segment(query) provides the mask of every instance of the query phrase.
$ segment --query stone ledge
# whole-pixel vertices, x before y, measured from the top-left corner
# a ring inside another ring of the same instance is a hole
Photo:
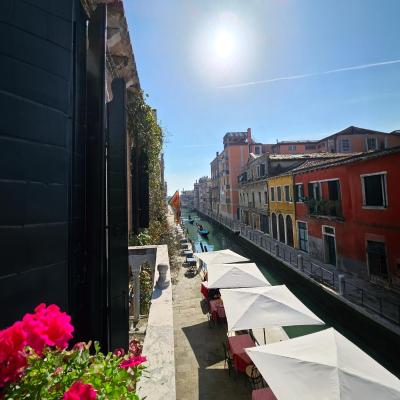
[[[160,246],[146,246],[146,248],[152,248],[156,251],[153,290],[146,335],[144,340],[143,353],[148,359],[147,366],[142,378],[138,384],[139,388],[138,393],[147,400],[176,399],[175,368],[174,339],[172,298],[172,284],[163,290],[156,288],[155,285],[159,276],[157,265],[163,263],[169,265],[168,248],[165,244]],[[168,267],[167,279],[171,280],[170,271]]]

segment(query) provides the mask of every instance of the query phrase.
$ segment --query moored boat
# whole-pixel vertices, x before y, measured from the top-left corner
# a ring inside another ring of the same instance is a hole
[[[207,229],[198,229],[198,233],[204,237],[208,236],[209,232]]]

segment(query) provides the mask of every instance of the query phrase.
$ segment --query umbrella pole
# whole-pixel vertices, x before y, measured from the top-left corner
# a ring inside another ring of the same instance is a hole
[[[264,344],[266,344],[266,333],[265,328],[263,328],[264,336]]]

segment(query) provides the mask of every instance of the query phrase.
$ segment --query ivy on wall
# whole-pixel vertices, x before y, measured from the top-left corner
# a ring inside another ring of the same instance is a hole
[[[169,233],[168,225],[166,217],[166,207],[164,187],[164,182],[162,182],[162,175],[160,159],[163,145],[163,132],[156,119],[155,111],[146,103],[144,94],[141,91],[130,95],[128,103],[128,129],[132,137],[133,143],[133,147],[132,152],[139,148],[147,162],[148,173],[149,177],[149,226],[148,230],[130,238],[130,245],[161,244],[164,242],[164,236]]]

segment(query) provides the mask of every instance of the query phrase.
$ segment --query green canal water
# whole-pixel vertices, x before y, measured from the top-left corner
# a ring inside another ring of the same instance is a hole
[[[302,287],[301,282],[285,281],[285,274],[279,272],[279,268],[271,267],[271,261],[268,261],[268,256],[263,257],[248,246],[241,244],[239,238],[235,235],[220,227],[220,225],[201,218],[196,212],[190,212],[184,209],[182,212],[182,219],[185,225],[189,239],[193,242],[196,252],[201,252],[201,243],[208,251],[226,249],[230,249],[256,263],[269,282],[274,285],[280,284],[284,284],[310,309],[320,318],[325,322],[325,325],[317,326],[305,326],[283,327],[287,334],[291,338],[319,331],[329,327],[333,327],[350,340],[356,344],[377,361],[383,365],[396,375],[400,377],[400,370],[399,365],[393,365],[393,360],[388,360],[383,354],[388,350],[384,348],[385,344],[380,342],[385,338],[375,337],[376,345],[372,346],[364,341],[357,333],[357,327],[344,327],[341,323],[335,312],[332,312],[332,307],[324,307],[324,298],[316,298],[316,296],[310,296],[306,288]],[[196,225],[187,223],[189,214],[198,223],[210,231],[207,239],[198,234]],[[356,325],[357,321],[353,323]]]

